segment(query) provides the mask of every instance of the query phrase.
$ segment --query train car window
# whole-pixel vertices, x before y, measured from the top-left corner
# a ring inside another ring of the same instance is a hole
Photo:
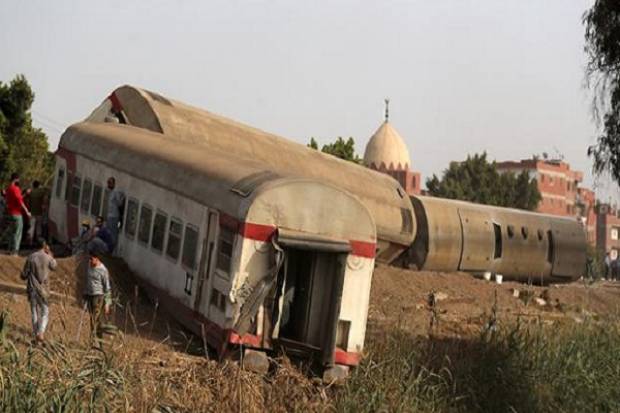
[[[196,255],[198,240],[198,229],[194,226],[188,223],[185,228],[185,233],[183,245],[182,264],[187,268],[192,270],[196,269],[197,265],[196,260]]]
[[[547,257],[547,261],[552,264],[554,259],[554,245],[553,234],[551,230],[547,231],[548,246]]]
[[[81,184],[81,179],[78,175],[73,177],[73,182],[70,199],[70,204],[73,206],[78,207],[79,205],[80,196]]]
[[[102,209],[101,214],[104,218],[107,217],[108,203],[109,196],[110,192],[110,190],[106,188],[104,191],[103,196]]]
[[[102,190],[102,186],[97,184],[95,184],[93,190],[90,214],[94,216],[98,216],[100,211],[101,205]]]
[[[167,246],[166,249],[166,255],[172,259],[176,262],[179,256],[181,245],[181,241],[183,226],[180,220],[175,218],[171,218],[169,226]]]
[[[226,308],[226,296],[215,289],[213,289],[211,293],[210,300],[210,305],[215,307],[221,311],[224,312]]]
[[[523,226],[522,228],[521,226],[521,233],[524,240],[526,240],[528,237],[528,228]]]
[[[153,210],[149,205],[143,204],[141,208],[140,218],[138,228],[138,241],[143,244],[148,244],[150,239],[151,226],[152,222],[153,214]]]
[[[130,198],[127,204],[127,212],[125,222],[125,233],[127,237],[133,239],[136,233],[137,222],[138,214],[138,207],[139,203],[136,199]]]
[[[514,226],[510,225],[508,225],[507,228],[507,233],[509,238],[513,238],[514,236]]]
[[[84,213],[88,214],[90,206],[91,198],[92,187],[92,183],[89,179],[85,178],[83,182],[82,195],[81,203],[80,208]]]
[[[64,168],[59,168],[58,171],[57,175],[55,192],[56,198],[60,199],[62,195],[62,189],[64,181],[65,172]]]
[[[73,178],[71,174],[69,173],[67,173],[67,182],[65,186],[65,195],[64,197],[65,201],[69,201],[72,190],[73,182]]]
[[[151,246],[153,250],[161,254],[163,252],[167,219],[167,215],[164,213],[158,211],[155,216],[153,227],[153,232],[151,242]]]
[[[219,233],[217,260],[216,268],[228,274],[230,271],[231,263],[234,241],[234,235],[233,231],[228,228],[224,227],[220,227],[220,235]]]
[[[495,239],[494,255],[494,259],[496,259],[501,258],[502,254],[502,239],[501,228],[499,224],[495,223],[493,223]]]
[[[537,232],[538,240],[541,241],[543,240],[544,234],[542,229],[538,229]]]

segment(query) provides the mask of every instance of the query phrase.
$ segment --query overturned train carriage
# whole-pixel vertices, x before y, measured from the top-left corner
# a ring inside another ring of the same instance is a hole
[[[467,202],[420,196],[412,197],[418,229],[416,239],[406,256],[408,262],[420,269],[443,271],[456,271],[477,272],[490,271],[502,274],[508,279],[543,283],[573,281],[584,274],[585,264],[586,239],[584,229],[576,220],[513,209],[474,204]]]
[[[310,179],[263,172],[263,166],[216,151],[198,151],[190,144],[184,145],[143,129],[114,124],[80,123],[72,126],[63,134],[57,154],[57,172],[50,213],[56,236],[64,242],[77,231],[78,222],[102,213],[106,193],[103,185],[108,176],[114,176],[127,201],[123,228],[119,236],[118,253],[138,276],[141,284],[170,309],[171,313],[197,334],[203,336],[222,354],[231,343],[258,349],[284,349],[287,353],[310,358],[324,367],[356,365],[363,348],[376,243],[376,232],[373,217],[358,198],[332,185]]]
[[[123,86],[116,89],[86,120],[92,122],[116,121],[156,132],[171,140],[181,143],[197,144],[210,150],[217,150],[233,154],[238,157],[260,163],[264,169],[281,174],[312,178],[338,186],[356,195],[371,212],[377,225],[378,247],[377,260],[384,262],[392,262],[413,242],[416,230],[410,200],[397,182],[389,176],[317,151],[283,138],[162,96],[152,92],[130,86]]]
[[[521,211],[425,197],[407,197],[399,184],[391,177],[310,149],[305,146],[145,90],[129,86],[122,86],[113,91],[87,119],[91,122],[119,122],[155,132],[166,139],[183,144],[195,144],[206,152],[213,150],[226,152],[261,165],[261,170],[282,174],[310,178],[333,184],[356,195],[374,217],[377,230],[377,260],[382,262],[415,264],[419,269],[452,271],[457,270],[473,272],[492,271],[504,274],[506,278],[550,282],[571,281],[582,275],[585,265],[585,235],[578,223],[573,220]]]

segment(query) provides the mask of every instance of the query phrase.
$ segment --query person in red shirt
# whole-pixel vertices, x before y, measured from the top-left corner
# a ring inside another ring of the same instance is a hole
[[[8,242],[8,252],[12,255],[17,255],[18,253],[21,241],[23,228],[23,219],[22,214],[26,214],[30,218],[30,213],[24,202],[19,183],[19,176],[16,172],[11,175],[11,182],[5,191],[6,207],[8,218],[8,226],[0,238],[0,242]]]

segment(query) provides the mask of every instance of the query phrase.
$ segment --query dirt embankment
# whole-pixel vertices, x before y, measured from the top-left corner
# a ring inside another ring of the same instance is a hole
[[[149,411],[157,406],[168,406],[175,410],[213,410],[278,411],[323,411],[332,407],[331,391],[284,362],[273,375],[263,378],[241,370],[237,365],[205,360],[203,345],[199,339],[190,335],[134,287],[132,274],[121,261],[107,261],[113,280],[116,304],[112,321],[120,333],[110,346],[129,383],[127,404],[135,411]],[[414,335],[428,335],[431,319],[434,324],[433,335],[459,339],[476,336],[483,325],[493,317],[499,322],[510,322],[518,319],[530,321],[581,323],[585,319],[617,314],[620,303],[620,283],[573,284],[547,287],[538,287],[509,282],[500,285],[476,279],[466,274],[452,273],[415,272],[386,266],[378,266],[374,275],[370,302],[367,344],[372,345],[384,342],[385,332],[398,327]],[[51,318],[47,338],[69,348],[88,349],[89,325],[79,301],[80,282],[76,274],[77,261],[73,258],[58,259],[59,267],[52,275],[51,286],[56,293],[50,308]],[[30,347],[30,310],[19,275],[24,261],[21,257],[0,256],[0,310],[10,311],[8,337],[21,349]],[[429,294],[434,294],[435,308],[429,306]]]

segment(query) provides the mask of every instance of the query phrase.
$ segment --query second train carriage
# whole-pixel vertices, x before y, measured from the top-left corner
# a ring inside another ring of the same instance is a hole
[[[462,271],[476,273],[490,271],[502,274],[507,279],[544,283],[574,281],[584,274],[586,258],[586,238],[584,229],[577,220],[513,209],[483,205],[461,201],[420,196],[412,197],[418,229],[416,239],[406,255],[407,261],[420,269],[440,271]]]
[[[198,151],[190,145],[181,145],[145,130],[124,125],[82,123],[71,126],[62,136],[56,159],[56,179],[51,200],[50,219],[56,237],[65,242],[77,233],[78,221],[101,214],[106,194],[103,183],[112,175],[127,198],[124,221],[117,250],[147,289],[155,294],[182,323],[199,335],[205,334],[209,343],[222,353],[231,342],[262,350],[278,348],[318,361],[324,367],[357,365],[363,349],[376,244],[376,231],[373,218],[366,207],[354,196],[336,187],[309,179],[281,176],[252,163],[215,151]]]
[[[420,269],[452,271],[457,270],[474,272],[493,271],[504,274],[508,278],[525,280],[532,279],[558,282],[574,280],[584,273],[586,244],[582,229],[577,222],[559,217],[547,216],[506,208],[500,208],[426,197],[412,197],[411,202],[397,182],[386,175],[337,159],[288,140],[142,89],[130,86],[122,86],[113,91],[87,119],[92,122],[117,121],[156,132],[181,144],[198,143],[208,150],[223,150],[260,163],[266,167],[283,173],[319,179],[341,187],[359,197],[372,213],[377,224],[378,246],[378,260],[390,263],[413,261]]]

